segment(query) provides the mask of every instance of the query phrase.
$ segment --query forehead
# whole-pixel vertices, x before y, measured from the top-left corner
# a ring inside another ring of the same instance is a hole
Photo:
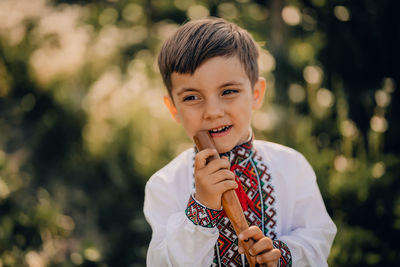
[[[172,93],[175,93],[183,88],[192,88],[196,89],[209,88],[218,88],[227,83],[240,83],[246,86],[251,84],[250,80],[243,66],[237,56],[233,56],[231,57],[215,57],[207,60],[197,68],[193,74],[186,73],[184,74],[174,72],[171,76]]]

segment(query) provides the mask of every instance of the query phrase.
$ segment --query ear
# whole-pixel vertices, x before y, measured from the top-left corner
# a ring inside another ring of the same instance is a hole
[[[175,121],[179,123],[180,122],[178,117],[177,114],[177,110],[175,106],[171,97],[169,96],[164,96],[164,103],[168,109],[170,113],[175,120]]]
[[[258,109],[262,106],[263,101],[265,94],[266,85],[266,81],[263,77],[259,77],[259,78],[254,87],[253,92],[253,107],[252,105],[253,110]]]

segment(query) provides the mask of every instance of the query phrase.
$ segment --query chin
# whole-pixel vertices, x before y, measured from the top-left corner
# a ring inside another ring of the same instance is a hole
[[[231,150],[236,146],[234,145],[220,145],[216,144],[217,150],[219,154],[227,152]]]

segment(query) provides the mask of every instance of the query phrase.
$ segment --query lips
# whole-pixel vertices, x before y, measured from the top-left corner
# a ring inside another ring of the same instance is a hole
[[[209,132],[210,133],[212,137],[220,137],[225,135],[228,134],[232,127],[232,125],[224,125],[226,126],[221,126],[217,128],[210,129]]]

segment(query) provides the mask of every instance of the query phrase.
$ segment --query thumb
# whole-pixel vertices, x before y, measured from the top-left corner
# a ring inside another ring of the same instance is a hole
[[[238,251],[240,254],[244,254],[245,252],[240,241],[238,243]]]

